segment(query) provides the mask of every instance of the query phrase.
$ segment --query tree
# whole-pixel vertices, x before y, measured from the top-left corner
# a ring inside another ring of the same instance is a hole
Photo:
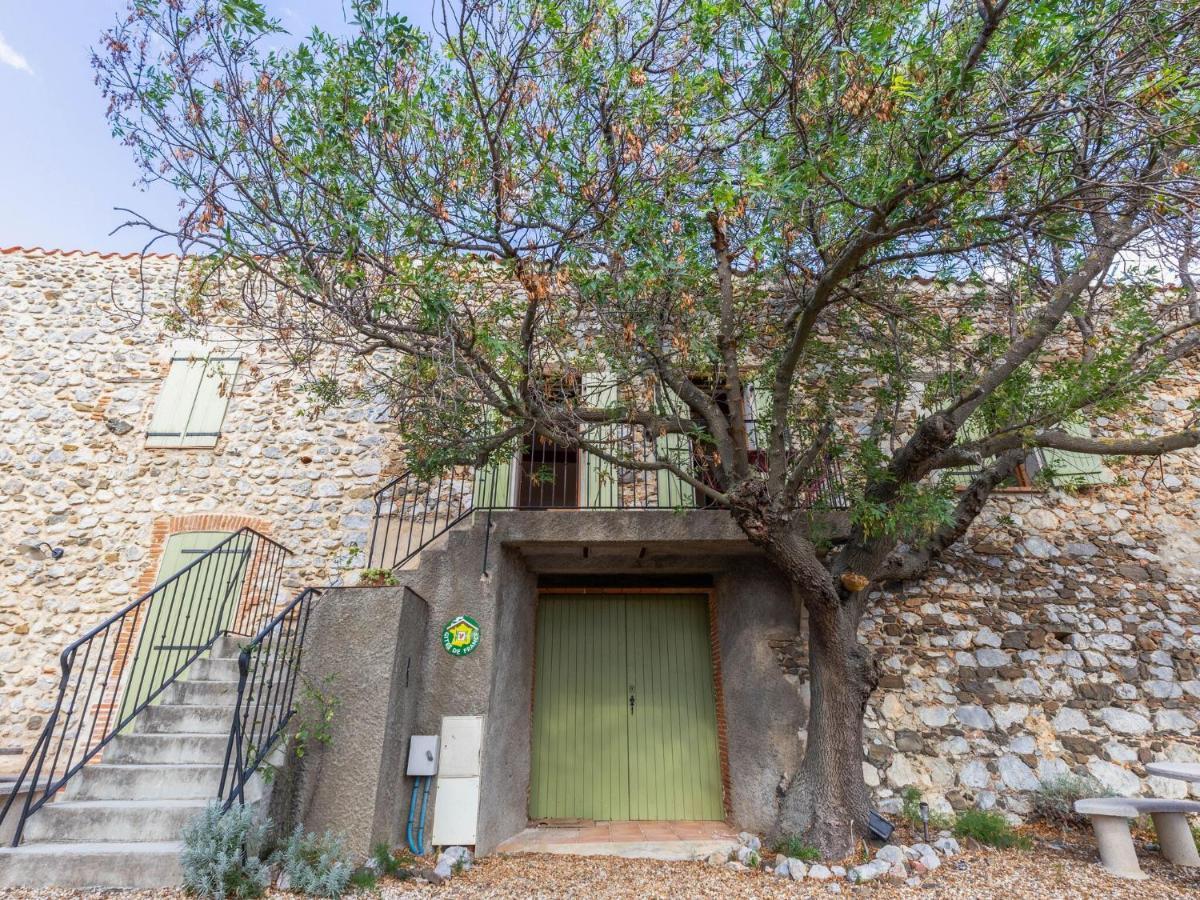
[[[811,719],[803,764],[780,803],[778,827],[838,856],[864,833],[869,801],[861,770],[863,712],[878,675],[857,628],[881,581],[916,577],[962,537],[995,491],[1037,447],[1102,456],[1154,456],[1200,444],[1198,429],[1151,435],[1136,422],[1154,385],[1200,349],[1195,306],[1124,271],[1129,254],[1193,245],[1200,96],[1200,9],[1179,0],[820,2],[813,0],[486,0],[442,5],[437,38],[421,34],[373,0],[355,1],[349,35],[290,40],[253,0],[136,0],[94,56],[116,134],[131,146],[150,178],[169,181],[185,200],[179,224],[150,226],[196,256],[178,295],[180,322],[230,314],[276,337],[323,403],[374,390],[390,398],[411,458],[428,469],[482,460],[526,434],[582,449],[625,469],[665,469],[725,510],[791,581],[807,618],[811,672]],[[809,510],[812,469],[835,456],[848,474],[850,507],[846,534],[822,534]],[[672,454],[636,458],[607,437],[616,425],[690,438],[708,455],[704,473]],[[578,370],[606,372],[610,402],[565,397],[548,383]],[[1080,434],[1080,424],[1101,414],[1123,424],[1104,437]]]

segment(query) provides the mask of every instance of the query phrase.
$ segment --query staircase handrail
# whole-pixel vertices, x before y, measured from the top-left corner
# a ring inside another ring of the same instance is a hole
[[[251,528],[243,527],[69,644],[59,655],[61,673],[55,704],[0,813],[1,825],[15,806],[17,797],[24,791],[25,797],[10,845],[18,847],[27,819],[45,804],[224,634],[250,633],[273,608],[273,598],[281,580],[284,561],[293,551]],[[185,597],[189,608],[167,625],[173,639],[188,637],[179,628],[196,613],[207,637],[200,643],[159,646],[159,657],[153,658],[155,648],[142,638],[154,634],[149,625],[164,625],[163,605],[179,596],[180,586],[193,593]],[[124,712],[125,700],[133,697],[133,708]],[[69,740],[65,762],[61,753]],[[243,562],[228,562],[240,555]],[[52,759],[49,749],[57,742]]]
[[[239,680],[218,795],[224,809],[228,809],[236,802],[245,803],[245,786],[275,745],[295,713],[296,685],[302,676],[300,665],[308,623],[313,608],[324,591],[320,587],[306,587],[260,629],[251,641],[242,647],[238,659]]]

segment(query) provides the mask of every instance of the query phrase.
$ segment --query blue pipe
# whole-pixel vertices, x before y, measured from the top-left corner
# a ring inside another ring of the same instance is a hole
[[[422,797],[420,820],[418,832],[418,844],[423,850],[427,804],[429,794],[431,778],[426,777],[424,789]]]
[[[407,822],[406,833],[406,839],[409,850],[415,855],[420,855],[420,849],[414,844],[413,831],[413,825],[416,812],[416,806],[417,794],[421,779],[418,777],[414,779],[414,783],[410,800],[410,809]]]

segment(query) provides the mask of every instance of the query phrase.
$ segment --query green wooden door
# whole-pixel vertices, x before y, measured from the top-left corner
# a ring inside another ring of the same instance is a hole
[[[194,652],[196,645],[205,643],[212,637],[214,628],[225,628],[235,611],[231,607],[238,594],[236,587],[244,575],[248,544],[238,539],[227,546],[228,552],[219,553],[194,567],[167,586],[145,605],[140,632],[121,703],[121,717],[125,716],[154,691]],[[228,532],[189,532],[172,535],[164,548],[157,584],[161,584],[230,536]]]
[[[543,595],[539,602],[530,802],[531,818],[618,820],[722,819],[724,814],[716,721],[715,696],[705,597],[694,595],[602,595]]]

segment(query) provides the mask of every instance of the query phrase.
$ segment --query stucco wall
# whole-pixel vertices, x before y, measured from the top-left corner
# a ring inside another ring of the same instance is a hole
[[[312,831],[331,829],[345,834],[351,851],[366,855],[376,843],[399,844],[403,838],[411,782],[406,776],[408,737],[412,734],[417,700],[425,688],[417,676],[428,648],[428,607],[420,597],[403,587],[337,589],[328,591],[318,601],[309,624],[302,668],[313,685],[335,704],[329,745],[314,744],[304,748],[293,812]],[[300,717],[318,712],[311,701],[301,700]]]
[[[58,676],[56,656],[67,642],[147,589],[155,580],[162,545],[171,530],[252,524],[294,550],[281,591],[287,594],[303,585],[326,583],[338,574],[334,562],[349,544],[364,542],[370,515],[370,493],[380,484],[386,434],[369,409],[356,407],[310,421],[304,413],[305,403],[266,347],[233,330],[211,336],[240,351],[243,361],[219,442],[214,450],[146,450],[144,435],[170,359],[172,338],[163,327],[177,260],[34,252],[0,253],[0,749],[29,749],[51,705]],[[29,558],[18,545],[40,539],[64,549],[63,559]],[[0,768],[18,768],[24,757],[0,754]]]

